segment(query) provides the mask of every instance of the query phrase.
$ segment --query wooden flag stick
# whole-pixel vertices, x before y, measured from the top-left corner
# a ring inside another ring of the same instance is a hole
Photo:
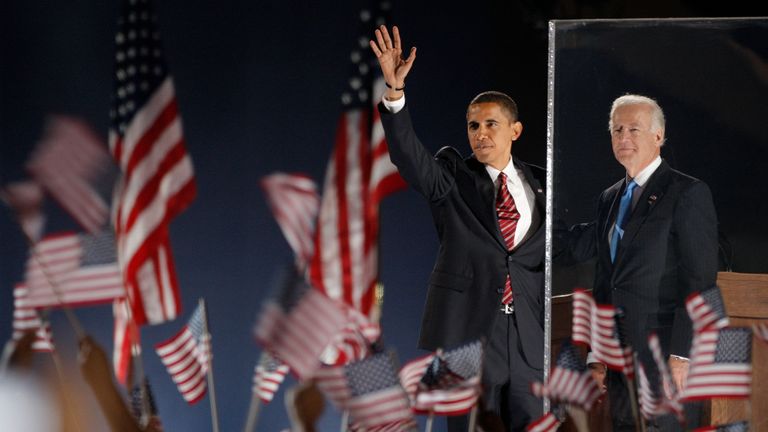
[[[243,432],[254,432],[256,426],[261,405],[261,401],[257,393],[258,392],[252,392],[252,395],[249,408],[245,426],[244,427]]]
[[[476,428],[478,406],[477,402],[473,407],[470,413],[469,422],[468,432],[474,432]]]
[[[207,360],[208,364],[207,375],[209,398],[212,420],[212,428],[213,432],[219,432],[217,407],[216,400],[214,379],[213,375],[212,348],[211,344]],[[201,307],[203,322],[203,338],[208,338],[210,341],[210,335],[208,327],[208,322],[207,311],[204,299],[201,297],[199,300],[199,307]]]
[[[149,401],[149,395],[147,387],[147,382],[143,367],[143,360],[141,356],[141,348],[138,336],[138,329],[133,321],[131,308],[127,301],[121,304],[126,308],[127,330],[127,336],[129,339],[131,351],[131,361],[136,373],[136,380],[138,384],[141,404],[141,415],[139,421],[140,427],[146,427],[150,421],[151,415],[151,409]]]
[[[342,432],[346,432],[348,427],[349,415],[349,414],[348,410],[344,410],[342,414],[341,421],[341,426],[340,431]]]
[[[425,428],[425,432],[431,432],[432,430],[434,418],[434,413],[431,409],[430,411],[427,420]]]

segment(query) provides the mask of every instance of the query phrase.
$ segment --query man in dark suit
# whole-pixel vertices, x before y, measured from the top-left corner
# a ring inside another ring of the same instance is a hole
[[[710,190],[705,183],[671,168],[659,155],[665,140],[665,119],[662,109],[653,99],[638,95],[624,95],[614,101],[610,113],[609,128],[614,156],[626,169],[625,177],[600,194],[596,221],[566,230],[555,229],[556,260],[581,262],[596,256],[597,260],[593,292],[597,302],[614,305],[625,310],[624,327],[627,341],[638,353],[643,364],[649,360],[647,337],[654,331],[659,337],[663,354],[668,357],[673,380],[681,390],[687,376],[689,351],[692,338],[691,322],[685,310],[685,298],[693,292],[707,290],[715,285],[717,270],[717,219]],[[631,409],[627,402],[627,391],[619,374],[609,371],[608,384],[614,431],[635,430]],[[668,431],[678,428],[676,421],[668,419],[656,426]],[[686,414],[695,422],[695,409]]]
[[[512,144],[523,133],[515,102],[505,94],[498,92],[484,92],[474,98],[467,110],[467,134],[473,155],[464,159],[454,147],[444,147],[433,157],[415,135],[403,92],[406,77],[415,59],[415,48],[403,60],[398,28],[393,27],[393,41],[383,25],[370,45],[378,59],[388,88],[379,107],[391,158],[405,180],[429,201],[440,243],[437,259],[431,275],[418,346],[425,349],[447,348],[481,338],[486,341],[483,375],[485,409],[499,416],[507,430],[521,430],[542,413],[542,403],[530,393],[530,382],[542,379],[544,342],[543,323],[544,192],[544,171],[511,157]],[[467,430],[461,419],[449,419],[449,430]]]

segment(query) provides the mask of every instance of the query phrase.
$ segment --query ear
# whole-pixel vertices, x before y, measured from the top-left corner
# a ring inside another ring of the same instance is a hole
[[[665,132],[664,128],[661,128],[655,131],[654,132],[654,138],[655,144],[657,147],[661,147],[663,145],[664,141]]]
[[[523,130],[523,126],[521,122],[517,121],[512,124],[512,128],[514,132],[512,139],[513,142],[519,139],[520,135],[521,135]]]

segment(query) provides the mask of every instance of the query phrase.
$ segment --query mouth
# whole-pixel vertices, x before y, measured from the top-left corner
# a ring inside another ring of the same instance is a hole
[[[494,146],[490,143],[479,143],[475,145],[474,150],[477,151],[487,150],[492,148]]]

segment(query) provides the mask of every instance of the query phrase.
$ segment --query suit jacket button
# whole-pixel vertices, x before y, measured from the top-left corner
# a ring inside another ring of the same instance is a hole
[[[513,258],[512,259],[512,255],[508,255],[507,260],[509,261],[507,262],[512,262]]]

